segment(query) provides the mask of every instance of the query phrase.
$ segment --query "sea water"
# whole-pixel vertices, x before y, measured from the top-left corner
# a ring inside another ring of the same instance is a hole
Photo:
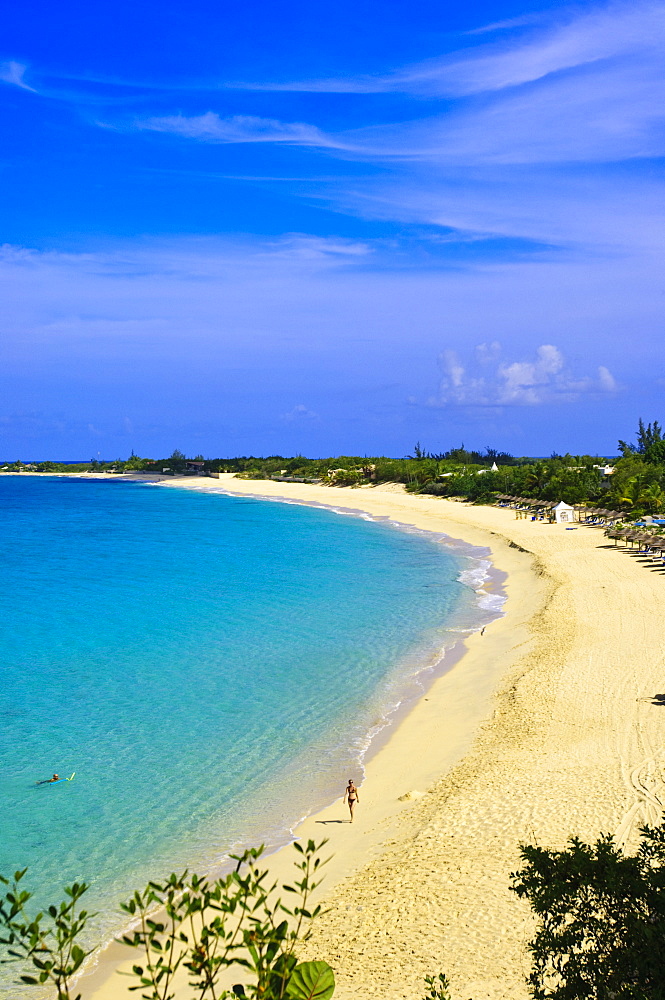
[[[218,871],[230,852],[254,844],[284,844],[297,820],[340,795],[349,776],[361,780],[363,755],[397,706],[415,695],[453,641],[497,615],[496,600],[483,594],[487,553],[395,525],[314,507],[120,481],[0,475],[0,874],[28,866],[27,885],[40,905],[61,899],[63,886],[82,879],[90,884],[87,907],[96,911],[94,939],[107,940],[123,926],[117,903],[149,880],[189,866],[202,871]],[[16,996],[11,965],[3,967],[0,996]],[[75,779],[54,784],[35,784],[55,772]]]

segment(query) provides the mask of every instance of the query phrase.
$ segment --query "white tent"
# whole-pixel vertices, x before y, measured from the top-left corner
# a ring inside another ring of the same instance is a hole
[[[553,507],[553,512],[555,516],[556,523],[568,523],[574,521],[574,508],[562,501],[561,501]]]

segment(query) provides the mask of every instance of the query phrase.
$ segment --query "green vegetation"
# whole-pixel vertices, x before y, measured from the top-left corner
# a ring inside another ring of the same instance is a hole
[[[665,992],[665,828],[665,823],[656,828],[644,828],[636,856],[627,856],[615,845],[611,836],[603,836],[592,846],[573,838],[566,850],[559,851],[533,846],[522,846],[523,869],[513,876],[513,891],[528,900],[539,921],[537,932],[529,947],[532,955],[532,971],[529,979],[531,995],[537,1000],[614,1000],[619,997],[634,1000],[663,1000]]]
[[[310,907],[310,895],[321,882],[316,880],[323,863],[319,854],[327,841],[316,844],[310,840],[305,847],[294,842],[296,880],[280,887],[294,899],[289,907],[258,863],[264,848],[246,850],[242,856],[233,856],[237,866],[229,875],[213,881],[192,874],[172,875],[163,883],[150,882],[143,891],[136,891],[121,908],[136,924],[136,929],[122,938],[122,943],[140,953],[131,975],[137,981],[127,989],[138,992],[146,1000],[173,1000],[173,978],[181,966],[187,969],[198,1000],[220,1000],[229,996],[255,1000],[331,1000],[335,985],[333,972],[325,962],[298,963],[296,951],[310,937],[312,921],[321,914],[321,906]],[[19,962],[31,972],[19,975],[23,985],[52,985],[56,1000],[80,1000],[80,994],[74,995],[73,981],[89,952],[78,944],[90,915],[78,906],[88,887],[84,882],[65,889],[67,901],[30,916],[25,912],[32,895],[21,887],[26,869],[16,872],[13,879],[0,878],[9,889],[0,900],[0,927],[5,931],[0,939],[8,956],[2,963]],[[220,975],[232,968],[250,982],[234,985],[231,992],[219,986]]]
[[[289,458],[281,456],[204,459],[201,454],[190,460],[177,448],[167,459],[146,459],[132,454],[128,460],[71,464],[48,462],[28,464],[20,462],[8,463],[0,470],[40,473],[74,472],[167,474],[176,476],[225,472],[247,479],[277,479],[314,481],[326,485],[356,487],[391,482],[403,484],[408,491],[436,496],[466,499],[474,503],[492,503],[500,493],[538,500],[607,507],[624,512],[632,519],[648,514],[665,514],[665,440],[659,421],[647,424],[640,419],[634,444],[619,440],[620,458],[614,459],[590,455],[554,454],[548,458],[515,457],[488,447],[482,452],[467,449],[463,446],[439,453],[429,452],[417,443],[412,454],[402,458],[379,456],[340,456],[312,459],[299,455]]]
[[[536,933],[528,946],[533,961],[528,979],[529,993],[536,1000],[665,1000],[665,822],[656,828],[644,827],[636,855],[628,855],[616,846],[611,835],[602,836],[591,846],[573,837],[565,850],[550,850],[529,844],[521,846],[522,869],[512,875],[512,891],[528,901],[537,919]],[[448,978],[441,974],[426,979],[427,991],[423,1000],[451,1000]]]
[[[19,961],[33,973],[20,975],[21,982],[28,985],[48,984],[54,987],[56,1000],[71,1000],[70,984],[90,952],[83,949],[78,942],[90,915],[78,905],[88,886],[83,882],[65,888],[66,899],[58,905],[49,906],[45,915],[42,911],[28,917],[25,908],[33,895],[24,890],[21,883],[27,868],[16,872],[12,881],[0,876],[0,883],[10,887],[0,902],[0,925],[5,931],[0,941],[6,948],[8,958],[3,959],[2,964]]]
[[[173,875],[163,883],[152,882],[121,907],[136,923],[136,929],[121,940],[144,956],[133,967],[134,984],[128,988],[147,1000],[173,1000],[173,978],[180,965],[188,970],[192,987],[200,1000],[239,997],[248,1000],[331,1000],[335,987],[333,970],[322,961],[298,963],[296,951],[310,936],[312,923],[321,913],[320,906],[309,908],[309,901],[321,863],[319,852],[324,845],[309,841],[305,848],[296,843],[298,879],[282,888],[296,900],[287,908],[258,863],[263,849],[245,851],[232,873],[214,882],[189,874]],[[589,846],[575,837],[563,851],[524,844],[521,849],[523,868],[512,876],[512,891],[529,902],[539,924],[529,947],[533,961],[528,987],[533,1000],[664,1000],[665,989],[665,821],[657,828],[644,828],[637,854],[627,856],[607,834]],[[0,900],[0,925],[9,961],[19,961],[33,970],[19,978],[25,985],[51,984],[56,1000],[74,1000],[72,981],[88,953],[78,943],[89,916],[77,907],[87,888],[83,883],[66,889],[66,901],[43,912],[29,918],[24,910],[32,896],[22,889],[23,869],[12,880],[0,879],[9,889]],[[451,1000],[448,979],[443,973],[425,978],[425,1000]],[[250,982],[232,986],[232,993],[220,986],[221,973],[234,968]]]

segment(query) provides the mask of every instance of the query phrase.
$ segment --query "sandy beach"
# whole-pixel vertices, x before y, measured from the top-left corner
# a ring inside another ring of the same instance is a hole
[[[665,707],[654,697],[665,692],[661,606],[665,592],[664,572],[609,544],[601,530],[583,527],[574,530],[518,518],[510,511],[406,494],[400,487],[345,489],[219,477],[167,481],[169,486],[288,498],[360,510],[490,548],[494,565],[507,574],[505,616],[467,641],[464,655],[389,732],[389,737],[369,759],[354,826],[341,802],[346,775],[340,775],[340,800],[304,822],[295,832],[301,838],[328,838],[332,858],[320,896],[330,910],[320,922],[304,956],[327,959],[336,971],[338,997],[421,998],[424,975],[446,971],[455,998],[527,998],[525,945],[532,928],[528,909],[509,890],[509,875],[518,866],[521,841],[561,847],[573,833],[587,839],[611,830],[623,844],[634,845],[640,825],[659,820],[665,793]],[[116,969],[132,957],[115,945],[105,952],[95,974],[79,983],[85,1000],[118,1000],[131,995]],[[287,876],[291,851],[288,847],[270,859],[275,877]],[[192,995],[184,985],[177,1000]]]

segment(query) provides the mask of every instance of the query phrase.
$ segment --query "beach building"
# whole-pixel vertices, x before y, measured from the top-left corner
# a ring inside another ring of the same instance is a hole
[[[186,473],[198,475],[205,475],[204,465],[204,461],[192,460],[186,460],[185,467]]]
[[[553,507],[553,511],[556,523],[564,523],[573,522],[575,519],[575,511],[573,507],[561,501]]]

